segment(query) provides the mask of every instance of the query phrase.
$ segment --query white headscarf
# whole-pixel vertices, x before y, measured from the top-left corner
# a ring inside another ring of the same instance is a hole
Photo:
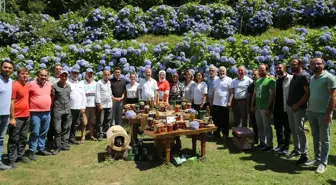
[[[166,79],[166,72],[164,70],[160,70],[159,73],[159,80],[160,82],[164,82]],[[163,73],[164,75],[164,79],[162,80],[161,81],[160,74]]]

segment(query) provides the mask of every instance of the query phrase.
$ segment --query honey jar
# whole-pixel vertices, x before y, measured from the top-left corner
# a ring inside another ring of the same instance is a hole
[[[167,124],[167,132],[172,132],[173,130],[173,124]]]

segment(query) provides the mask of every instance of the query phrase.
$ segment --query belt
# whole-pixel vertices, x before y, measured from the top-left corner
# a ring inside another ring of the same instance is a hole
[[[241,99],[233,99],[236,101],[242,101],[247,99],[248,98],[245,98]]]

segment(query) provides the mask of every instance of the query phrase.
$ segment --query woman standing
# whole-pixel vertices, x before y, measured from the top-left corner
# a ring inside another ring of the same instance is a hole
[[[134,104],[138,103],[138,95],[137,91],[139,83],[136,82],[136,76],[133,72],[131,75],[130,73],[130,83],[126,85],[126,93],[127,91],[126,98],[126,104]]]
[[[166,72],[162,70],[159,73],[159,81],[157,83],[159,89],[158,92],[158,97],[156,98],[156,102],[159,103],[164,103],[168,104],[169,94],[170,88],[169,83],[166,79]]]
[[[185,93],[184,89],[184,85],[180,82],[179,81],[179,75],[176,73],[175,72],[172,76],[172,83],[170,84],[170,88],[169,99],[171,100],[175,100],[179,103],[183,100],[184,100]]]
[[[185,87],[184,92],[184,100],[189,101],[187,102],[192,102],[193,96],[193,90],[195,83],[193,80],[194,77],[192,72],[190,71],[192,70],[187,70],[185,74],[185,78],[184,87]]]
[[[196,75],[196,82],[193,89],[193,108],[198,111],[201,110],[205,110],[206,107],[205,107],[208,90],[207,84],[204,81],[204,74],[200,72],[197,72]]]

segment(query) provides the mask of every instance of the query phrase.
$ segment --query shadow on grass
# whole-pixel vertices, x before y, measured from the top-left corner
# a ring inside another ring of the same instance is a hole
[[[160,166],[165,163],[164,162],[163,160],[153,161],[141,161],[135,160],[137,161],[134,161],[136,165],[136,169],[137,167],[140,171],[144,171],[149,170]]]
[[[336,156],[333,155],[329,155],[328,160],[328,165],[332,165],[336,166]]]
[[[246,157],[242,157],[239,159],[244,160],[250,160],[254,161],[259,164],[254,167],[254,168],[259,171],[263,171],[270,170],[274,172],[280,173],[295,174],[300,174],[301,169],[302,170],[308,170],[313,171],[311,170],[316,170],[316,168],[304,167],[296,166],[295,164],[295,160],[290,160],[278,155],[271,153],[263,152],[255,149],[251,151],[251,155]]]
[[[336,185],[336,181],[334,180],[330,179],[326,181],[331,185]]]

